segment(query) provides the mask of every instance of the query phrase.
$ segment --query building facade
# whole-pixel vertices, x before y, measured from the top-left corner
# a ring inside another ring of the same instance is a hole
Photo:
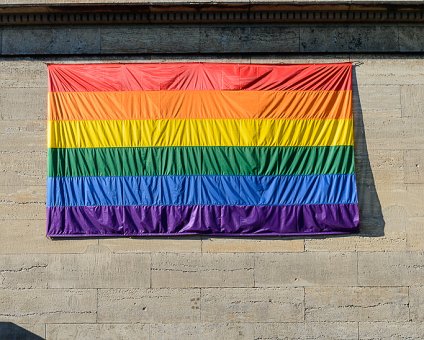
[[[420,1],[261,1],[130,1],[108,0],[98,1],[2,0],[0,4],[0,316],[0,338],[92,339],[96,338],[127,339],[327,339],[424,338],[424,42],[424,4]],[[164,62],[168,61],[203,61],[257,63],[311,63],[351,61],[354,65],[353,88],[355,129],[355,156],[362,231],[356,235],[314,238],[213,238],[209,237],[51,240],[45,237],[46,167],[47,63],[114,62]]]

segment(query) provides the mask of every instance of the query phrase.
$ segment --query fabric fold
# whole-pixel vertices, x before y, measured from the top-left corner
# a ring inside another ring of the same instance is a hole
[[[161,236],[204,234],[223,236],[257,236],[318,235],[357,232],[359,224],[359,214],[354,161],[354,143],[352,105],[352,63],[279,65],[223,63],[156,63],[110,64],[83,64],[49,65],[48,125],[47,235],[51,237]]]

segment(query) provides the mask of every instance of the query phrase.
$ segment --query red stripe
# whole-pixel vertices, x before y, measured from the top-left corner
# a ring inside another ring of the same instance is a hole
[[[138,64],[79,64],[49,65],[49,91],[54,92],[82,92],[105,91],[200,90],[291,90],[307,91],[316,90],[351,90],[351,79],[352,67],[351,63],[279,65],[265,64],[238,64],[208,63],[140,63]]]

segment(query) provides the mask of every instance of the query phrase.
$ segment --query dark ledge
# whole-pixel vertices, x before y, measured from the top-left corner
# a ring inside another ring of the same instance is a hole
[[[297,5],[245,4],[232,5],[224,4],[193,4],[187,5],[136,5],[124,6],[120,5],[86,6],[26,6],[0,7],[0,25],[4,26],[15,25],[64,25],[77,24],[81,25],[92,24],[185,24],[256,23],[292,24],[305,23],[418,23],[424,23],[424,5],[397,5],[393,4],[367,5]]]

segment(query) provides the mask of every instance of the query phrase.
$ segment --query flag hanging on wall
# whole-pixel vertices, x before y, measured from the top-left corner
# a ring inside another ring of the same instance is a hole
[[[152,63],[148,64],[101,64],[49,65],[48,179],[47,192],[47,235],[52,237],[176,235],[199,234],[236,236],[333,234],[357,231],[359,216],[354,166],[352,104],[352,67],[351,63],[329,64],[278,65],[202,63]]]

